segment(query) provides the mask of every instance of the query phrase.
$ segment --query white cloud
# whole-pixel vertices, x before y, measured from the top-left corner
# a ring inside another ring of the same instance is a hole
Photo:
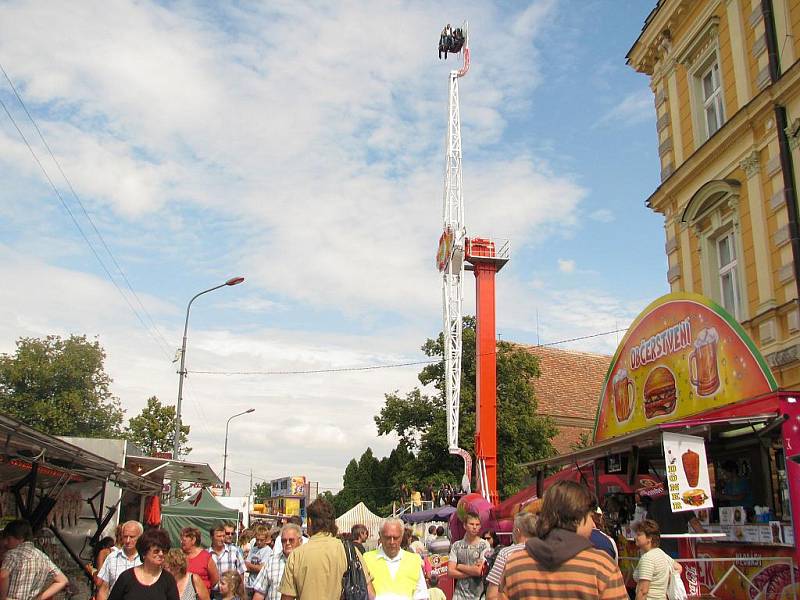
[[[589,213],[589,218],[595,221],[603,223],[609,223],[615,221],[615,215],[611,210],[602,208],[596,210]]]
[[[643,88],[627,95],[601,117],[596,125],[619,124],[623,126],[636,124],[649,120],[654,120],[655,116],[655,110],[653,102],[653,93],[647,88]]]
[[[576,266],[576,261],[569,259],[562,259],[557,259],[558,268],[561,272],[566,273],[574,273]]]

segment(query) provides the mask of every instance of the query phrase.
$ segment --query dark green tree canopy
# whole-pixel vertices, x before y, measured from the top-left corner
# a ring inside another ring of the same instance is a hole
[[[126,437],[140,448],[146,455],[152,455],[157,452],[172,452],[174,448],[174,436],[176,421],[174,405],[163,406],[161,402],[156,396],[152,396],[148,400],[146,405],[138,416],[131,418],[126,433]],[[180,452],[181,456],[185,456],[192,451],[187,445],[190,427],[186,425],[181,425]]]
[[[41,431],[54,435],[97,437],[120,437],[124,413],[117,398],[110,391],[111,379],[104,370],[105,352],[97,340],[91,342],[84,336],[71,335],[67,340],[55,335],[44,338],[19,338],[15,354],[0,354],[0,411],[20,420]]]

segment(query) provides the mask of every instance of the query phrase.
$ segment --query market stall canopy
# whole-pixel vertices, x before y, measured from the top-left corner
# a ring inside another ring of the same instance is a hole
[[[768,423],[779,418],[778,403],[783,392],[766,397],[747,400],[683,420],[658,424],[618,437],[609,439],[590,447],[567,454],[522,464],[532,470],[582,463],[630,451],[632,447],[644,448],[661,444],[663,431],[670,431],[690,435],[698,435],[714,426],[735,426],[744,427],[752,425]]]
[[[185,527],[194,527],[200,530],[203,546],[208,547],[212,544],[209,530],[213,527],[228,521],[238,523],[240,515],[238,510],[225,507],[217,501],[209,489],[204,488],[199,490],[188,499],[174,504],[163,506],[161,510],[161,520],[162,528],[168,532],[173,544],[179,547],[181,529]]]
[[[523,512],[537,497],[537,486],[536,484],[524,489],[502,502],[492,509],[492,517],[496,520],[511,519],[519,512]],[[631,493],[638,487],[657,484],[658,480],[648,474],[638,474],[634,484],[630,485],[625,475],[601,473],[599,479],[601,496],[613,492]],[[568,480],[585,483],[590,489],[594,489],[594,470],[592,461],[584,462],[567,467],[555,473],[544,480],[543,486],[544,490],[557,481]]]
[[[205,487],[220,484],[221,480],[207,463],[199,463],[147,456],[138,456],[128,455],[126,459],[126,468],[134,473],[152,473],[157,472],[162,474],[162,478],[174,481],[198,483]]]
[[[65,480],[75,481],[110,481],[126,489],[142,494],[156,494],[161,492],[161,485],[143,478],[134,473],[127,472],[118,464],[56,437],[36,430],[5,414],[0,414],[0,438],[3,444],[0,454],[0,480],[6,483],[13,483],[22,479],[31,473],[33,464],[37,465],[37,486],[49,487]]]
[[[431,509],[402,514],[401,519],[407,523],[422,523],[434,521],[441,521],[445,522],[449,520],[449,517],[457,510],[453,507],[448,505]]]
[[[384,520],[384,518],[377,515],[370,511],[368,507],[362,502],[359,503],[336,519],[336,523],[337,527],[340,532],[349,532],[354,524],[362,524],[366,526],[370,534],[370,538],[377,538],[378,536],[380,527]]]

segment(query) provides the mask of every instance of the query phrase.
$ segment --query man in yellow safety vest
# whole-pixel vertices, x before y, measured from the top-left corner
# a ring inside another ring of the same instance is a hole
[[[363,557],[370,573],[374,578],[372,583],[375,591],[375,600],[427,600],[429,596],[422,567],[422,559],[418,554],[400,549],[405,525],[401,520],[394,518],[388,518],[383,523],[380,530],[380,547],[376,550],[365,553]]]

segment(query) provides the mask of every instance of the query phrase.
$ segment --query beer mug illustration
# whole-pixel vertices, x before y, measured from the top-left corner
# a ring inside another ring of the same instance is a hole
[[[628,377],[627,370],[623,368],[616,373],[612,381],[612,390],[617,421],[621,423],[625,421],[631,416],[635,395],[635,389],[633,381]]]
[[[708,328],[701,331],[694,343],[694,348],[688,358],[691,383],[699,396],[709,396],[715,393],[720,387],[720,382],[717,361],[717,349],[719,338],[716,329]]]

